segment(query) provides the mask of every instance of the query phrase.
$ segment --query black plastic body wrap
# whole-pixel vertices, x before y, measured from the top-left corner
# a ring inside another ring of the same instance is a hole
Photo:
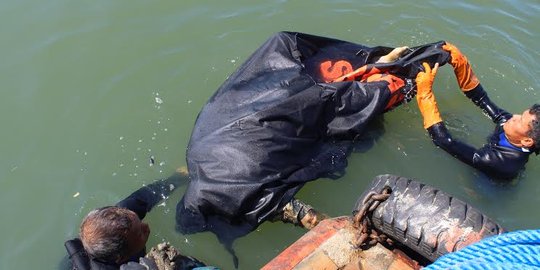
[[[449,54],[441,49],[443,41],[412,48],[397,61],[385,64],[372,64],[380,57],[394,49],[387,47],[369,47],[344,41],[298,33],[280,32],[270,38],[229,77],[202,109],[195,124],[187,151],[187,160],[191,181],[184,196],[177,206],[177,229],[184,234],[211,230],[222,239],[232,239],[250,232],[284,206],[306,182],[323,177],[337,178],[346,166],[346,159],[353,141],[364,132],[367,124],[376,116],[390,109],[388,105],[390,100],[397,101],[392,107],[415,94],[414,78],[422,68],[422,62],[445,64]],[[327,82],[329,74],[336,77],[366,65],[377,68],[381,74],[392,74],[402,79],[406,83],[395,93],[390,92],[387,81],[361,81]]]

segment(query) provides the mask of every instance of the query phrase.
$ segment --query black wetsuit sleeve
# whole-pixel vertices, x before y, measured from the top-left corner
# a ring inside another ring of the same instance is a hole
[[[115,205],[117,206],[126,208],[136,213],[140,219],[143,219],[148,212],[163,199],[164,199],[176,189],[180,185],[181,181],[184,177],[178,174],[176,174],[164,180],[158,180],[148,185],[141,188],[129,195],[129,196]]]
[[[506,121],[513,116],[501,108],[500,108],[492,101],[490,99],[487,94],[484,90],[481,84],[469,91],[464,92],[467,97],[477,106],[482,109],[482,111],[488,115],[493,122],[497,123],[501,123]]]
[[[473,160],[476,150],[475,148],[469,145],[459,141],[452,138],[450,134],[446,128],[443,122],[439,122],[429,127],[427,130],[434,144],[438,146],[450,154],[462,161],[472,166],[474,166]]]
[[[515,153],[508,153],[508,150],[502,149],[499,147],[487,144],[480,148],[476,148],[460,141],[453,139],[442,121],[428,128],[428,132],[435,144],[447,152],[461,161],[477,169],[490,176],[502,179],[507,179],[515,177],[526,161],[526,159],[512,157],[516,155]]]
[[[443,121],[432,126],[427,129],[430,136],[435,144],[447,152],[461,161],[479,170],[488,175],[498,178],[512,178],[516,176],[526,160],[527,159],[520,158],[518,154],[511,152],[508,149],[490,144],[487,144],[480,148],[476,148],[453,138],[446,128]],[[511,114],[500,108],[493,102],[492,102],[483,88],[480,84],[472,90],[464,92],[467,97],[486,114],[494,123],[501,124],[512,118]],[[502,131],[494,131],[497,133]]]

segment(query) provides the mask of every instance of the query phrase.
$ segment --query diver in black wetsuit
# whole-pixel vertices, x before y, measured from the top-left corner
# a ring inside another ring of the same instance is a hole
[[[490,100],[473,71],[466,57],[453,45],[447,42],[442,48],[451,54],[449,63],[453,66],[457,81],[464,94],[486,113],[497,125],[487,144],[478,149],[452,138],[441,119],[432,90],[433,80],[437,71],[438,65],[431,69],[428,64],[424,64],[425,72],[419,73],[416,79],[418,92],[417,97],[418,105],[424,119],[424,125],[435,144],[453,156],[492,177],[500,179],[508,179],[516,176],[526,163],[531,152],[538,152],[540,146],[536,143],[540,141],[540,105],[535,104],[521,114],[513,115],[501,109]]]
[[[540,147],[536,142],[540,142],[540,104],[535,104],[521,114],[513,115],[502,109],[492,102],[472,70],[466,57],[453,45],[447,42],[441,48],[450,53],[449,63],[453,66],[458,83],[463,92],[471,101],[485,112],[496,125],[494,132],[488,139],[488,143],[478,149],[474,147],[452,138],[441,119],[435,99],[432,92],[432,84],[438,68],[438,63],[433,69],[424,62],[425,72],[420,72],[416,77],[417,89],[417,101],[424,119],[424,126],[435,144],[465,163],[496,179],[509,179],[515,177],[528,161],[529,155],[533,152],[539,153]],[[300,225],[309,229],[326,217],[303,202],[293,198],[278,214],[279,219]]]
[[[145,246],[150,233],[150,228],[142,220],[151,209],[159,202],[174,191],[179,186],[181,178],[186,178],[178,173],[165,180],[160,180],[139,189],[115,205],[92,210],[84,219],[80,228],[80,237],[64,242],[73,269],[82,270],[122,270],[159,269],[156,263],[151,259],[145,257]],[[191,269],[195,267],[204,267],[202,263],[193,258],[179,255],[175,258],[177,269]]]

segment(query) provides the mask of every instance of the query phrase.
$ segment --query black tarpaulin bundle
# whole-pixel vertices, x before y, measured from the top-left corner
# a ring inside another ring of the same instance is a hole
[[[293,32],[280,32],[269,39],[247,60],[227,80],[210,99],[200,113],[194,127],[187,152],[187,160],[191,181],[183,198],[177,206],[177,229],[184,234],[211,230],[222,240],[233,239],[251,231],[282,208],[306,182],[323,177],[336,178],[346,166],[346,159],[354,139],[361,135],[371,119],[415,95],[414,77],[422,68],[422,62],[445,64],[449,55],[441,49],[443,42],[434,43],[412,48],[396,62],[382,64],[374,64],[378,58],[390,52],[394,48],[386,47],[369,47],[339,40]]]

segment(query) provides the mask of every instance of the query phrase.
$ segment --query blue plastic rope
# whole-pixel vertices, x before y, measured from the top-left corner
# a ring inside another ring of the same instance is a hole
[[[540,230],[526,230],[511,232],[484,239],[453,253],[441,257],[432,264],[422,269],[425,270],[440,270],[444,269],[451,270],[455,269],[466,270],[505,269],[533,269],[540,270]]]

